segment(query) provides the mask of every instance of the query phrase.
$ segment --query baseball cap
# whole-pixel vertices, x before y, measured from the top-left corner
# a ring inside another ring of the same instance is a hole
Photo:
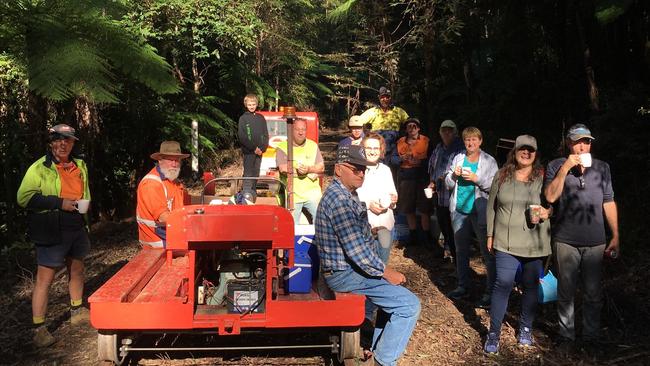
[[[365,166],[375,165],[367,160],[365,155],[365,151],[363,147],[354,145],[349,146],[343,146],[339,147],[337,151],[336,162],[338,164],[345,163],[349,163],[354,165],[358,165]]]
[[[572,141],[576,141],[583,138],[588,138],[592,140],[596,139],[591,135],[591,131],[583,124],[578,123],[570,127],[567,134],[567,138],[571,139]]]
[[[531,147],[535,150],[537,150],[537,145],[536,138],[530,135],[521,135],[516,138],[515,143],[515,150],[516,150],[522,147],[527,146]]]
[[[443,128],[451,128],[456,131],[457,131],[457,127],[455,123],[451,120],[444,120],[441,124],[439,129],[441,130]]]
[[[355,116],[351,116],[348,123],[348,126],[353,127],[363,127],[363,124],[361,120],[359,115],[353,115]]]
[[[379,88],[379,95],[380,97],[385,95],[387,96],[391,96],[391,91],[387,87],[383,86]]]
[[[49,135],[53,135],[57,134],[65,137],[74,139],[75,140],[79,140],[75,135],[75,129],[66,124],[58,124],[48,129]]]

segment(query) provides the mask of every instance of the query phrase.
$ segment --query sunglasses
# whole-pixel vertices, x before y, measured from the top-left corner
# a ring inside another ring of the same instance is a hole
[[[344,163],[346,164],[340,164],[351,170],[351,172],[355,175],[361,175],[365,174],[365,167],[358,167],[350,164]]]

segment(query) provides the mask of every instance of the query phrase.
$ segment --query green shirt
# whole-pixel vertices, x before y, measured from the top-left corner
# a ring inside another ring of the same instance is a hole
[[[360,115],[359,119],[364,125],[371,122],[372,130],[390,130],[399,131],[401,124],[409,118],[408,114],[401,108],[393,106],[385,112],[379,107],[374,107],[367,110]]]
[[[521,257],[542,257],[551,254],[550,239],[550,221],[546,220],[534,225],[527,222],[527,210],[529,205],[541,205],[543,179],[540,175],[534,182],[521,182],[514,179],[506,179],[499,187],[499,172],[494,177],[489,196],[487,211],[487,230],[488,236],[493,236],[493,247],[497,250]]]
[[[462,178],[463,177],[458,177],[458,181],[456,207],[456,211],[466,214],[470,214],[474,210],[475,196],[475,185],[472,181],[468,181]],[[473,173],[476,173],[478,169],[478,161],[473,163],[469,162],[467,158],[465,158],[462,166],[470,168]]]

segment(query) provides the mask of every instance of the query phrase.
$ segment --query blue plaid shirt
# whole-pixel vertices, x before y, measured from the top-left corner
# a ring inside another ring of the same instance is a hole
[[[369,276],[382,277],[384,270],[384,265],[376,252],[375,243],[368,220],[366,206],[359,201],[358,197],[345,188],[338,179],[334,179],[321,198],[315,219],[315,243],[318,249],[322,271],[331,271],[346,270],[352,267],[360,270]]]

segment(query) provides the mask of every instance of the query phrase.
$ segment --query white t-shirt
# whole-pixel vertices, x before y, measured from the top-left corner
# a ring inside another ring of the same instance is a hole
[[[377,164],[379,165],[367,167],[363,184],[360,188],[359,187],[356,191],[360,200],[368,205],[372,201],[384,200],[391,194],[397,194],[390,168],[382,163]],[[379,215],[374,214],[368,208],[368,220],[372,228],[380,227],[384,227],[389,230],[392,230],[395,221],[394,219],[393,210],[389,208],[387,211]]]

